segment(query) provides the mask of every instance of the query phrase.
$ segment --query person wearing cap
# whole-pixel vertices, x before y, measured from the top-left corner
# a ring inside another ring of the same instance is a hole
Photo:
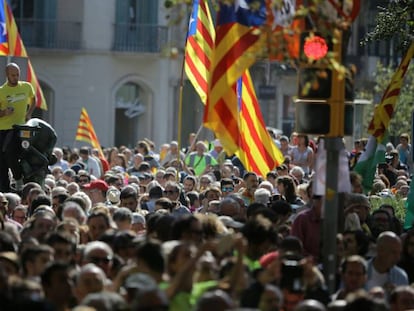
[[[208,153],[220,164],[222,164],[224,162],[225,154],[223,147],[219,139],[215,139],[213,142],[213,149]]]
[[[289,169],[287,165],[282,163],[282,164],[276,167],[277,175],[280,176],[285,176],[289,175]]]
[[[109,188],[108,184],[105,181],[98,179],[90,182],[91,183],[85,184],[82,188],[87,195],[88,195],[91,200],[93,206],[97,205],[99,203],[105,203],[106,201],[106,194]]]

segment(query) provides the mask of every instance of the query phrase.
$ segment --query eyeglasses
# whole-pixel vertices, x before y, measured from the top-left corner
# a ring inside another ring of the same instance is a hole
[[[177,192],[178,191],[172,190],[165,190],[164,193],[166,195],[173,194]]]
[[[79,179],[79,183],[87,183],[90,181],[87,179]]]
[[[230,192],[234,191],[234,187],[223,187],[221,188],[222,192]]]
[[[0,203],[4,205],[8,205],[8,201],[6,200],[2,201],[0,201]]]
[[[112,260],[113,259],[109,256],[105,257],[97,257],[91,256],[93,257],[89,257],[89,261],[93,263],[98,265],[100,263],[105,264],[109,264]]]

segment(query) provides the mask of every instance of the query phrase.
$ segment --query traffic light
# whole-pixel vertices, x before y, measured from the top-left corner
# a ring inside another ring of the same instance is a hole
[[[345,135],[351,135],[353,130],[353,111],[352,100],[345,104],[345,79],[340,74],[336,67],[331,65],[330,57],[333,57],[337,64],[342,64],[342,33],[336,29],[332,34],[323,34],[316,32],[302,32],[300,42],[300,55],[299,59],[300,65],[298,77],[298,98],[295,102],[296,110],[296,131],[300,133],[323,135],[330,137],[341,137]]]

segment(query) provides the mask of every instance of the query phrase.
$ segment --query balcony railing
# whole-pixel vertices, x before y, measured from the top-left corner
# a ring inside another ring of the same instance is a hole
[[[72,50],[81,48],[82,26],[82,22],[74,22],[50,20],[34,19],[15,19],[24,43],[26,47],[44,48],[51,49],[68,49]]]
[[[165,26],[141,24],[119,23],[114,25],[114,37],[113,50],[118,51],[143,52],[144,53],[159,53],[167,43],[168,37],[168,28]]]

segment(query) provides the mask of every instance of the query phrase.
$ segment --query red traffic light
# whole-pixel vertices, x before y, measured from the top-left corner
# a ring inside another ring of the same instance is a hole
[[[324,58],[327,54],[329,49],[328,45],[326,41],[323,37],[316,35],[306,37],[303,46],[303,51],[306,56],[307,57],[313,60],[318,60]]]

